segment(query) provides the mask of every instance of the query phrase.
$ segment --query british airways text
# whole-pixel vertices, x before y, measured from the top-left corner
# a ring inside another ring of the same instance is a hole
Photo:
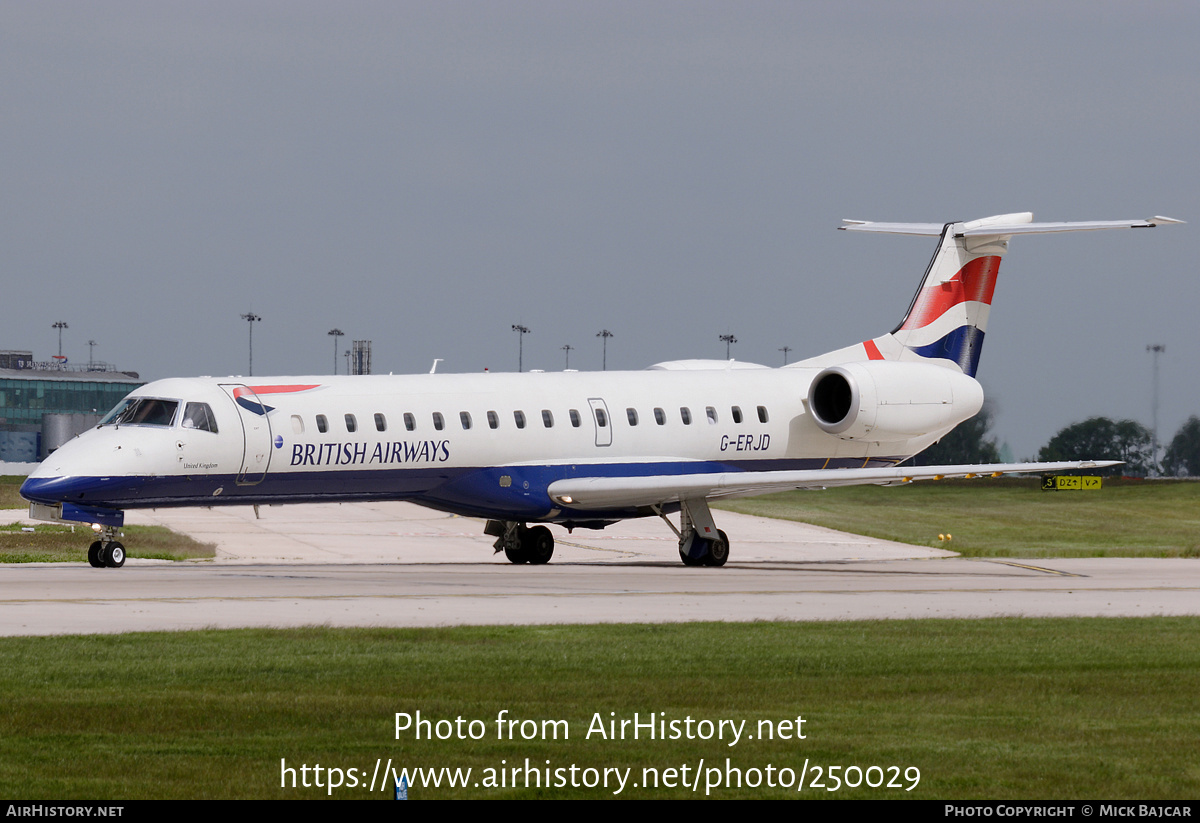
[[[343,465],[366,464],[423,463],[442,462],[449,460],[449,441],[420,440],[377,443],[372,449],[370,443],[293,444],[291,465]]]

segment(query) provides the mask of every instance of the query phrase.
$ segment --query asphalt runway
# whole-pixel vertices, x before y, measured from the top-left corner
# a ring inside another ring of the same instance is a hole
[[[251,508],[185,509],[130,513],[129,523],[159,523],[218,544],[217,560],[176,563],[131,559],[122,570],[94,569],[82,564],[25,564],[0,566],[0,635],[38,635],[242,627],[335,626],[426,626],[494,624],[935,618],[1002,616],[1131,616],[1200,614],[1200,562],[1191,560],[1107,559],[1024,561],[963,559],[949,552],[882,541],[788,522],[715,511],[733,546],[725,568],[686,568],[679,563],[674,535],[658,519],[625,522],[600,532],[553,530],[558,541],[554,560],[546,566],[514,566],[493,551],[480,522],[397,503],[264,507],[257,518]]]

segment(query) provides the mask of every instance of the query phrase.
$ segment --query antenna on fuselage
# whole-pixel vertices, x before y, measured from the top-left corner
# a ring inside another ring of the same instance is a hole
[[[442,358],[435,358],[428,374],[432,374],[436,373],[437,366],[440,362],[444,362]]]

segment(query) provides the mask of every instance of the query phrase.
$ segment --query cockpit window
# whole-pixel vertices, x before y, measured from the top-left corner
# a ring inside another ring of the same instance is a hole
[[[208,404],[190,402],[186,404],[181,426],[186,429],[196,429],[214,433],[218,432],[217,423]]]
[[[130,397],[123,401],[101,421],[100,425],[136,425],[169,427],[173,424],[179,401],[144,397]]]

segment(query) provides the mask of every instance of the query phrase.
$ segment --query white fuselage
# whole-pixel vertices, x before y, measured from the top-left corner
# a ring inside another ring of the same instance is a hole
[[[934,428],[847,438],[823,431],[806,406],[817,368],[698,368],[622,372],[321,377],[168,379],[147,384],[129,397],[163,399],[164,417],[150,424],[130,421],[103,424],[66,444],[41,465],[22,491],[29,499],[109,509],[155,506],[386,499],[405,499],[459,513],[506,519],[581,522],[646,514],[641,508],[591,513],[554,504],[546,489],[555,480],[587,476],[655,476],[712,472],[793,470],[890,465],[921,450],[978,409],[982,395],[973,379],[933,365],[866,364],[877,371],[901,368],[938,384],[954,379],[954,397],[931,405]],[[210,411],[207,427],[196,428],[193,410],[202,405]]]

